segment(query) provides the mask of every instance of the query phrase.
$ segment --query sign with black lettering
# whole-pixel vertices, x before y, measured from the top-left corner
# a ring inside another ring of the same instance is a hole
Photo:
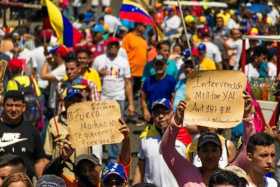
[[[67,122],[69,129],[70,136],[70,140],[71,144],[75,147],[88,147],[93,145],[102,144],[106,144],[119,143],[123,140],[123,135],[118,131],[121,126],[119,120],[121,117],[121,113],[119,105],[116,101],[99,101],[93,102],[89,101],[75,104],[68,109],[67,114]]]
[[[187,107],[185,111],[184,119],[184,123],[188,125],[196,125],[215,128],[231,128],[239,124],[242,120],[244,109],[244,105],[243,92],[246,86],[246,76],[242,72],[236,71],[201,71],[195,77],[187,79],[186,88],[186,99]]]

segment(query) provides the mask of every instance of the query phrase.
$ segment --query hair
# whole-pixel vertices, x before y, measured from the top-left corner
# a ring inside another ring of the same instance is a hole
[[[157,50],[160,50],[162,47],[162,45],[167,45],[170,49],[171,45],[170,42],[166,40],[159,42],[156,47]]]
[[[8,99],[12,99],[16,101],[23,101],[24,103],[24,96],[20,91],[16,91],[12,90],[14,91],[7,91],[4,96],[4,104]]]
[[[68,63],[72,63],[73,62],[77,65],[79,65],[79,63],[78,63],[76,54],[73,52],[71,52],[68,54],[67,55],[64,59],[66,64]]]
[[[236,187],[246,187],[247,181],[242,178],[239,177],[234,173],[230,171],[218,169],[218,170],[213,173],[209,180],[208,187],[213,187],[217,185],[224,185],[222,184],[232,185]]]
[[[255,147],[258,146],[269,146],[273,144],[274,144],[274,138],[269,135],[265,133],[261,132],[262,133],[257,133],[251,136],[249,139],[247,146],[247,152],[249,153],[253,153],[255,151]]]
[[[27,175],[23,173],[14,173],[12,174],[6,178],[4,179],[2,187],[7,187],[11,184],[15,182],[22,182],[24,183],[26,187],[33,187],[33,185],[31,181]]]
[[[79,47],[81,48],[77,48],[75,52],[76,52],[76,56],[77,55],[80,53],[86,53],[89,57],[91,54],[91,52],[89,51],[90,50],[84,47]]]

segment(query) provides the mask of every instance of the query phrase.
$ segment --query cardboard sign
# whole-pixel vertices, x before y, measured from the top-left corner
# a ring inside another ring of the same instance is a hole
[[[235,126],[242,121],[244,109],[244,105],[243,92],[245,90],[246,82],[246,76],[242,72],[236,71],[202,71],[197,74],[194,78],[188,78],[186,85],[186,97],[187,107],[185,111],[184,120],[184,124],[191,125],[196,125],[215,128],[231,128]]]
[[[101,101],[93,102],[84,102],[75,104],[68,109],[67,116],[67,122],[69,129],[70,137],[70,141],[74,147],[88,147],[93,145],[102,144],[106,144],[119,143],[123,140],[123,135],[118,130],[121,125],[119,121],[121,114],[119,104],[115,101]]]
[[[4,60],[0,60],[0,94],[2,94],[4,90],[3,86],[3,82],[6,69],[7,65],[7,61]]]

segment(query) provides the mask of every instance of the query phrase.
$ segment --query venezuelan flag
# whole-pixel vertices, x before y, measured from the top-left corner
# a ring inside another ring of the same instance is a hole
[[[153,25],[154,23],[153,19],[149,14],[141,5],[130,0],[123,0],[123,1],[122,5],[120,9],[119,16],[122,19],[126,19],[130,21],[147,24],[148,25]]]
[[[62,45],[63,44],[68,47],[73,47],[74,43],[74,32],[75,32],[71,22],[64,16],[60,10],[54,3],[49,0],[45,0],[44,2],[43,0],[43,6],[45,5],[47,9],[49,20],[52,27],[56,34],[58,39],[58,43]]]

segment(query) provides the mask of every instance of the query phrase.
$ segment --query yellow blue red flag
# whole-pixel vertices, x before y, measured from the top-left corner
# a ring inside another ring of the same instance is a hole
[[[62,45],[63,44],[68,47],[73,47],[74,43],[74,30],[71,22],[64,16],[60,10],[52,1],[48,0],[44,0],[43,5],[45,5],[47,9],[49,20],[52,27],[55,32],[58,39],[58,43]]]

